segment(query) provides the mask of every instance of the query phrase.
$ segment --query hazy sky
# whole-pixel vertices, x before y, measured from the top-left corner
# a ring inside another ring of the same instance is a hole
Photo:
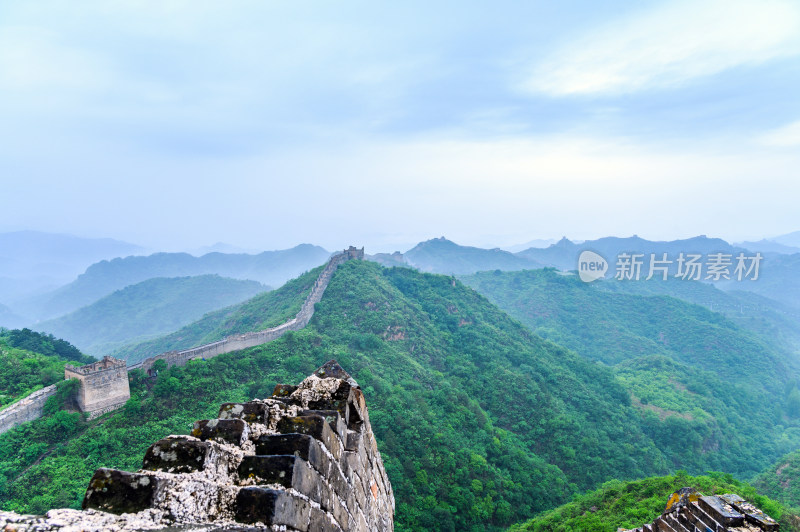
[[[190,248],[221,241],[248,248],[275,249],[310,241],[332,249],[366,243],[368,251],[404,249],[418,240],[445,235],[463,244],[502,245],[565,235],[578,239],[633,234],[658,239],[707,234],[738,241],[800,230],[800,4],[797,0],[633,2],[559,1],[430,2],[98,1],[6,1],[0,7],[0,231],[29,229],[118,238],[162,249]]]

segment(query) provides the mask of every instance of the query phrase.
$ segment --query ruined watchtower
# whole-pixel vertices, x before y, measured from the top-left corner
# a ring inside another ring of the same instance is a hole
[[[84,366],[76,367],[69,365],[65,366],[65,379],[75,378],[80,381],[80,387],[76,400],[81,411],[89,413],[92,418],[120,407],[130,398],[130,394],[126,362],[106,355],[102,360]]]
[[[350,246],[342,252],[347,255],[349,259],[355,259],[362,260],[364,257],[364,247],[360,248],[360,249],[353,246]]]

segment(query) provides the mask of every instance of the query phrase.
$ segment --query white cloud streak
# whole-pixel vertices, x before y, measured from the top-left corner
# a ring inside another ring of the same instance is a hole
[[[784,148],[791,147],[800,147],[800,120],[799,120],[767,132],[758,137],[758,141],[762,144],[769,146]]]
[[[800,55],[800,3],[781,0],[679,0],[619,19],[599,29],[584,35],[563,46],[534,67],[533,72],[520,86],[527,91],[557,96],[624,94],[655,88],[681,87],[696,79],[716,74],[735,67],[759,64],[772,59]]]

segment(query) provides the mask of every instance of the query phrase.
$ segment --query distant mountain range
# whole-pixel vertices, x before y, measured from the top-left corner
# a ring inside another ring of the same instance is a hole
[[[106,238],[84,238],[63,234],[56,234],[33,231],[18,231],[15,232],[0,233],[0,302],[9,304],[16,300],[49,290],[72,280],[90,265],[101,260],[137,254],[141,254],[145,250],[139,246],[125,242]]]
[[[488,249],[459,245],[442,237],[419,243],[413,248],[402,254],[379,254],[369,257],[374,261],[386,266],[404,265],[413,267],[423,272],[447,274],[465,274],[488,270],[515,270],[541,268],[544,264],[536,260],[496,248]]]
[[[60,316],[92,303],[116,290],[156,277],[176,277],[214,274],[235,279],[254,280],[272,287],[279,286],[289,279],[326,261],[331,253],[320,247],[307,244],[302,244],[290,249],[275,251],[266,251],[256,255],[211,253],[198,257],[185,253],[158,253],[147,256],[135,256],[98,262],[92,265],[74,281],[54,291],[32,298],[12,308],[17,312],[40,320]]]
[[[202,317],[205,313],[238,303],[268,289],[256,281],[236,280],[213,275],[172,278],[153,278],[114,292],[87,306],[59,318],[37,324],[36,329],[70,341],[84,352],[97,358],[133,341],[140,341],[173,331]]]

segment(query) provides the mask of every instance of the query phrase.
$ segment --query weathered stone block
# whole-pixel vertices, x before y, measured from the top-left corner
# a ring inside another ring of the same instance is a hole
[[[158,441],[147,449],[143,462],[142,469],[154,471],[158,470],[173,473],[186,473],[201,470],[205,467],[210,449],[211,443],[183,438],[167,438]]]
[[[214,440],[232,444],[237,446],[241,446],[248,436],[249,432],[246,422],[240,419],[212,419],[210,420],[202,420],[195,422],[191,435],[202,440]]]
[[[316,532],[342,532],[342,529],[328,513],[316,508],[311,508],[310,516],[309,530]]]
[[[218,416],[219,419],[241,419],[248,423],[253,423],[266,424],[269,419],[269,411],[268,407],[265,403],[256,401],[242,403],[225,403],[221,405]]]
[[[699,506],[716,521],[727,527],[734,526],[738,526],[744,523],[744,516],[716,496],[703,496],[698,501]]]
[[[105,468],[101,468],[96,471],[90,482],[82,504],[83,509],[94,509],[116,514],[129,513],[135,513],[151,507],[158,494],[164,489],[162,481],[152,475],[119,471]]]
[[[305,410],[300,413],[301,416],[314,415],[318,415],[323,416],[330,426],[333,431],[344,444],[347,434],[347,427],[344,419],[337,410]]]
[[[338,439],[330,428],[324,417],[317,415],[286,417],[279,421],[276,428],[278,432],[284,434],[293,433],[306,434],[311,436],[320,441],[329,451],[337,462],[341,457],[341,447]]]
[[[268,526],[274,525],[291,527],[304,532],[309,530],[308,526],[311,506],[307,501],[281,490],[275,490],[258,487],[247,487],[241,489],[236,496],[234,513],[236,521],[242,523],[262,523]]]
[[[360,432],[348,430],[345,439],[343,440],[345,444],[345,450],[350,451],[356,450],[361,440],[361,434]]]
[[[328,456],[321,447],[321,443],[312,437],[304,434],[292,433],[288,434],[272,434],[260,436],[255,442],[256,455],[295,455],[305,460],[318,472],[324,477],[328,476],[333,467]]]
[[[297,390],[297,386],[282,384],[277,384],[274,389],[272,396],[275,398],[282,397],[286,397],[290,396],[293,392]]]
[[[327,505],[330,499],[327,486],[322,477],[308,465],[306,461],[293,455],[285,455],[263,456],[256,455],[244,457],[238,469],[240,483],[275,484],[288,488],[292,488],[317,503]]]

